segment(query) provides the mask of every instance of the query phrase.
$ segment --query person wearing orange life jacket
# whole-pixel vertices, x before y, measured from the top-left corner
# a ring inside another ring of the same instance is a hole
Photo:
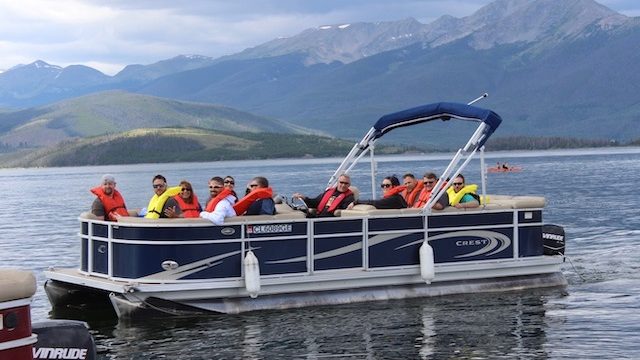
[[[254,177],[250,182],[248,186],[250,192],[233,206],[237,216],[246,215],[275,215],[276,211],[275,207],[275,203],[273,199],[273,192],[271,187],[269,187],[269,181],[264,177]]]
[[[100,185],[89,190],[97,197],[92,204],[91,213],[97,217],[101,217],[105,220],[112,221],[117,221],[118,217],[123,216],[135,216],[135,213],[130,213],[127,209],[122,195],[115,189],[116,185],[115,178],[109,174],[104,174]]]
[[[325,191],[314,198],[307,197],[297,192],[292,195],[292,197],[302,199],[310,208],[314,208],[316,212],[315,216],[320,217],[329,217],[334,216],[334,211],[338,209],[344,209],[355,200],[354,194],[349,188],[351,184],[351,178],[345,174],[339,176],[336,186],[325,190]]]
[[[416,202],[420,193],[424,186],[423,182],[421,180],[417,180],[413,174],[409,173],[403,175],[403,183],[406,189],[402,191],[401,194],[407,203],[408,207],[412,207]]]
[[[224,187],[224,179],[218,176],[210,178],[209,183],[210,198],[208,201],[204,211],[200,212],[200,217],[210,221],[216,225],[220,225],[224,223],[224,219],[228,217],[232,217],[236,216],[233,206],[236,199],[231,190]]]
[[[239,198],[239,197],[235,191],[235,180],[232,176],[228,175],[224,177],[224,187],[229,189],[231,190],[233,195],[236,197],[236,202]]]
[[[173,208],[169,208],[165,211],[169,217],[198,218],[202,208],[200,205],[197,197],[193,190],[191,183],[183,179],[179,184],[180,188],[180,193],[172,198],[177,202],[178,206],[182,213],[178,215],[174,215],[175,210]]]
[[[372,205],[378,209],[397,209],[406,208],[407,204],[404,198],[401,194],[406,188],[405,186],[401,186],[397,177],[394,175],[385,177],[382,182],[381,187],[383,191],[383,195],[382,199],[376,200],[359,200],[349,205],[349,209],[358,204],[367,204]]]
[[[420,208],[424,207],[430,198],[435,185],[437,183],[438,179],[437,175],[432,172],[428,172],[424,174],[422,182],[423,182],[424,186],[415,202],[413,206],[415,208]],[[448,194],[445,191],[435,204],[433,204],[432,209],[441,210],[450,205],[449,204]]]

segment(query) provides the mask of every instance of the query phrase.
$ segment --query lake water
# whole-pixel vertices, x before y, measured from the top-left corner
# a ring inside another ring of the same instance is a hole
[[[567,288],[366,303],[241,314],[133,323],[91,316],[86,318],[97,343],[100,359],[440,359],[447,358],[500,359],[565,359],[640,358],[640,195],[636,190],[640,173],[640,148],[596,150],[488,153],[488,165],[503,161],[522,166],[524,172],[488,174],[488,193],[543,195],[548,198],[544,222],[563,225],[567,233],[567,261],[562,269],[569,283]],[[252,176],[267,176],[275,191],[288,195],[295,191],[315,196],[323,187],[340,160],[284,160],[27,169],[0,169],[0,183],[4,189],[0,218],[0,266],[33,270],[38,280],[38,289],[33,302],[32,314],[35,321],[48,319],[50,306],[43,289],[43,270],[50,266],[77,267],[79,259],[78,214],[89,209],[93,198],[88,189],[98,184],[102,173],[113,173],[130,209],[144,207],[152,194],[151,179],[157,173],[163,173],[172,185],[184,178],[190,180],[201,199],[207,199],[206,182],[212,176],[234,175],[241,191]],[[420,175],[427,170],[443,171],[449,156],[384,157],[377,165],[379,175],[413,173]],[[356,169],[353,182],[360,187],[363,199],[371,196],[367,165]],[[479,164],[476,160],[464,171],[468,183],[479,183]]]

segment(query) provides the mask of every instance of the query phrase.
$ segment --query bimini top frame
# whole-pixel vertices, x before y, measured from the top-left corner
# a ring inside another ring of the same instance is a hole
[[[488,139],[502,121],[501,117],[493,111],[472,106],[475,102],[487,96],[486,93],[468,104],[453,103],[445,102],[429,104],[382,116],[367,133],[361,141],[356,143],[329,180],[328,187],[334,186],[339,175],[350,172],[361,158],[368,152],[372,153],[376,141],[389,132],[397,128],[416,125],[422,123],[435,120],[441,120],[446,121],[455,119],[478,122],[478,127],[464,147],[459,149],[441,176],[429,201],[423,209],[428,212],[433,204],[440,198],[446,189],[442,186],[446,178],[454,178],[460,173],[473,157],[478,150],[482,149]],[[372,185],[375,181],[374,163],[372,160]],[[483,196],[485,191],[483,172]],[[484,169],[484,163],[481,167]]]

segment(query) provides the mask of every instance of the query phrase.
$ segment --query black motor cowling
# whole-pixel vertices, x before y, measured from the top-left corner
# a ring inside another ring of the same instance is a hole
[[[542,237],[544,248],[544,255],[564,255],[565,249],[565,232],[563,227],[556,225],[552,225],[543,225],[542,230]]]
[[[73,359],[92,360],[96,359],[96,348],[94,340],[89,331],[86,323],[82,321],[68,320],[49,320],[32,324],[32,331],[38,338],[33,350],[34,359]]]

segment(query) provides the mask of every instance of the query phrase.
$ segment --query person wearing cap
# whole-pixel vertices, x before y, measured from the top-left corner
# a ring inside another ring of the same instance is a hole
[[[136,216],[127,210],[123,197],[116,189],[116,182],[114,176],[109,174],[102,175],[101,184],[89,190],[97,197],[94,201],[91,208],[91,213],[96,216],[108,221],[117,221],[118,217],[123,216]]]

